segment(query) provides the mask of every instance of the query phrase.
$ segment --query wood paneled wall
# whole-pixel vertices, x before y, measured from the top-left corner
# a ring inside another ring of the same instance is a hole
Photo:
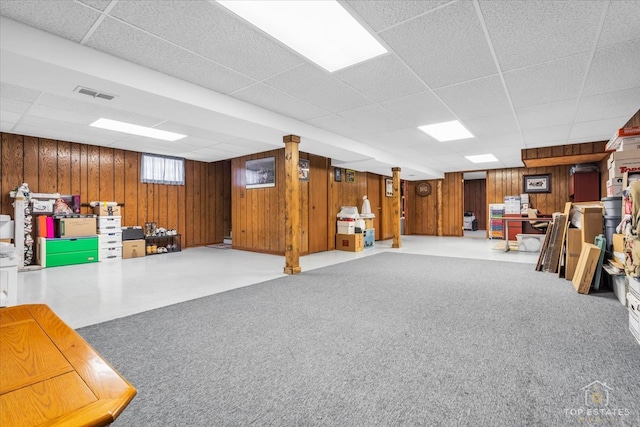
[[[377,240],[392,237],[392,229],[390,225],[392,198],[384,196],[384,177],[376,174],[355,172],[355,182],[345,182],[345,169],[340,168],[341,181],[335,181],[335,168],[330,165],[330,159],[301,152],[300,159],[310,159],[310,168],[309,181],[301,181],[301,255],[335,249],[336,215],[343,206],[355,206],[361,211],[364,194],[369,198],[372,212],[376,215],[374,222]],[[278,254],[284,254],[284,186],[284,148],[252,155],[231,159],[233,221],[233,248],[260,252]],[[276,162],[276,186],[267,188],[246,189],[245,168],[246,160],[274,157]]]
[[[405,234],[430,235],[438,235],[438,194],[439,180],[430,180],[428,182],[432,189],[431,194],[423,197],[416,195],[416,185],[423,181],[415,182],[409,181],[405,183]]]
[[[231,161],[208,163],[186,160],[185,186],[140,183],[141,153],[130,151],[5,133],[1,133],[0,164],[1,171],[0,192],[0,212],[13,216],[12,200],[9,196],[9,192],[25,181],[33,192],[46,193],[79,194],[84,205],[92,201],[116,201],[122,204],[122,222],[124,226],[142,225],[146,222],[156,222],[160,227],[175,228],[182,236],[183,248],[221,242],[228,233],[231,225]],[[91,213],[91,207],[84,206],[81,213]]]
[[[450,236],[463,236],[463,228],[464,196],[463,173],[458,172],[454,173],[445,173],[444,179],[426,181],[431,184],[432,190],[430,195],[422,197],[416,195],[416,187],[419,182],[408,182],[405,198],[407,205],[405,216],[405,234],[435,235]]]
[[[453,173],[445,173],[445,177],[442,183],[442,236],[463,236],[464,191],[464,186],[463,173],[459,172]]]
[[[504,203],[504,196],[519,195],[523,193],[523,175],[551,174],[551,193],[529,193],[529,198],[531,207],[536,208],[541,214],[550,214],[563,211],[565,203],[569,201],[569,177],[570,165],[561,165],[561,166],[530,168],[516,168],[492,170],[487,171],[486,186],[487,184],[487,204],[498,203]]]
[[[474,180],[464,180],[464,211],[473,211],[477,222],[478,230],[486,230],[488,222],[487,218],[486,185],[486,179],[478,179]]]

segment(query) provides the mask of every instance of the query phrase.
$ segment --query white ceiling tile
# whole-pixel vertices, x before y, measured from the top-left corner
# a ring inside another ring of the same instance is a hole
[[[216,132],[211,130],[182,124],[173,122],[163,122],[163,123],[155,127],[155,128],[172,132],[188,135],[189,139],[195,141],[202,141],[200,142],[193,142],[195,145],[204,146],[230,141],[237,138],[237,136]]]
[[[578,97],[586,70],[588,55],[585,54],[549,62],[503,73],[509,95],[515,109],[542,104],[547,104],[559,101],[574,99]]]
[[[34,102],[42,92],[40,91],[27,88],[7,83],[2,82],[0,85],[0,97],[5,98],[28,102]]]
[[[524,139],[520,131],[516,132],[496,132],[485,137],[481,138],[484,144],[491,150],[502,148],[506,148],[510,150],[518,149],[517,150],[525,147]]]
[[[555,143],[551,145],[558,145],[558,143],[564,143],[569,136],[571,125],[561,125],[559,126],[555,126],[525,130],[523,130],[524,139],[527,147],[530,147],[530,144],[547,143],[548,145]]]
[[[510,133],[519,131],[518,125],[512,113],[509,112],[495,114],[467,119],[462,122],[473,135],[484,141],[485,138],[493,136],[497,134]]]
[[[624,116],[631,118],[640,107],[640,85],[639,87],[601,94],[582,97],[575,118],[575,122],[582,122]]]
[[[1,119],[0,117],[0,131],[2,132],[15,133],[13,130],[14,126],[15,126],[15,122],[7,121],[4,120],[3,116]]]
[[[0,99],[0,111],[6,112],[10,112],[19,114],[23,114],[28,111],[32,103],[10,98],[5,98],[3,95]]]
[[[585,96],[633,88],[640,86],[640,38],[630,41],[602,48],[596,50],[585,86],[584,91]]]
[[[502,71],[506,71],[582,53],[589,52],[594,43],[601,14],[605,3],[597,1],[580,2],[577,6],[575,2],[559,1],[512,1],[480,1],[480,7]]]
[[[494,75],[438,89],[434,91],[450,109],[461,119],[465,119],[499,113],[512,110],[501,80],[498,75]]]
[[[429,147],[433,154],[440,154],[448,152],[449,148],[431,138],[423,132],[413,127],[371,135],[361,139],[362,142],[375,146],[381,149],[393,151],[398,150],[403,150],[417,146],[424,147]]]
[[[100,13],[72,0],[30,0],[28,1],[0,1],[0,14],[22,23],[33,26],[79,43],[99,17]]]
[[[243,138],[237,138],[237,139],[227,142],[215,145],[215,147],[219,149],[240,155],[263,152],[273,150],[275,146],[265,143],[256,141]]]
[[[427,88],[422,81],[413,74],[398,58],[388,53],[357,65],[338,71],[333,74],[338,79],[372,99],[378,102],[386,101],[425,91]]]
[[[327,111],[296,98],[267,85],[258,83],[242,89],[231,94],[233,97],[250,103],[282,114],[289,117],[304,121],[327,115]]]
[[[587,122],[576,123],[572,126],[569,138],[572,140],[582,140],[582,142],[588,142],[609,140],[616,130],[624,126],[630,117],[626,116],[609,118],[600,120],[594,120]]]
[[[433,89],[494,74],[497,70],[472,2],[458,2],[392,28],[380,34],[394,51]]]
[[[46,138],[51,139],[95,145],[107,146],[114,142],[112,139],[95,134],[93,135],[89,135],[78,133],[76,129],[70,129],[68,130],[50,127],[45,125],[45,127],[32,125],[33,124],[20,123],[15,126],[13,130],[14,133],[39,137],[43,137],[43,131],[46,131]]]
[[[435,8],[446,3],[450,0],[400,0],[382,1],[360,0],[347,0],[345,3],[352,9],[375,31],[380,31],[390,26],[412,18]]]
[[[87,126],[99,118],[94,115],[77,112],[72,113],[67,110],[64,110],[43,105],[36,104],[31,107],[28,114],[31,116],[35,116],[63,122],[81,124]]]
[[[104,11],[107,7],[112,1],[113,0],[77,0],[80,2],[88,5],[97,9],[101,11]]]
[[[264,83],[280,90],[311,104],[335,113],[360,107],[373,103],[366,98],[333,77],[323,70],[311,65],[304,65],[265,80]]]
[[[424,92],[417,94],[408,96],[394,100],[382,103],[381,105],[401,117],[414,126],[419,126],[447,121],[453,120],[457,117],[431,92]]]
[[[346,111],[336,115],[328,115],[308,122],[322,128],[330,130],[341,135],[358,138],[359,137],[405,128],[407,124],[397,118],[397,117],[378,105],[372,105],[352,110]]]
[[[228,93],[252,83],[254,80],[233,71],[214,62],[189,52],[172,44],[113,19],[105,19],[85,45],[93,48],[165,74],[182,79],[221,93]]]
[[[4,122],[10,123],[14,123],[14,124],[18,122],[22,116],[22,114],[14,112],[2,110],[0,110],[0,120]]]
[[[485,144],[476,138],[471,138],[462,140],[454,141],[450,141],[442,144],[448,145],[451,151],[458,153],[462,155],[474,155],[485,154],[489,152]]]
[[[608,8],[607,13],[598,42],[599,47],[637,39],[640,34],[640,2],[636,0],[616,0],[608,3]]]
[[[577,98],[572,100],[562,101],[547,104],[537,105],[516,109],[516,114],[519,122],[522,129],[531,129],[541,127],[546,127],[572,123],[576,112]]]
[[[35,105],[47,107],[86,117],[95,117],[94,120],[101,117],[135,124],[143,126],[152,126],[162,121],[161,119],[130,112],[108,106],[108,101],[99,99],[95,99],[76,93],[71,93],[69,97],[49,94],[45,94],[39,97]],[[88,101],[83,100],[88,99]]]
[[[181,1],[137,1],[118,2],[111,12],[111,15],[142,29],[212,60],[225,65],[249,77],[260,79],[276,74],[303,62],[301,57],[214,2],[201,0]]]

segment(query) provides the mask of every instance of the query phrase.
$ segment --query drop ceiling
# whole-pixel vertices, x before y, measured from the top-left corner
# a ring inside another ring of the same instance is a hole
[[[331,74],[212,1],[74,0],[0,1],[0,125],[0,131],[212,162],[283,147],[282,136],[289,134],[301,135],[301,151],[331,157],[333,165],[388,175],[392,167],[402,167],[402,178],[413,180],[439,178],[446,172],[522,167],[521,149],[607,140],[640,108],[640,1],[342,1],[342,5],[388,49],[388,53]],[[189,135],[173,143],[88,127],[100,116]],[[458,119],[474,134],[475,138],[441,143],[418,130],[417,126]],[[499,161],[474,165],[463,156],[493,153]],[[79,93],[79,86],[113,96],[112,101]]]

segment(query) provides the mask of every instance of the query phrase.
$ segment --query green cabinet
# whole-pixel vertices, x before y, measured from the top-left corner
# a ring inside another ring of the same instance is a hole
[[[97,235],[90,237],[52,238],[39,238],[39,245],[40,264],[44,267],[51,267],[85,263],[98,262],[98,248],[99,244]]]

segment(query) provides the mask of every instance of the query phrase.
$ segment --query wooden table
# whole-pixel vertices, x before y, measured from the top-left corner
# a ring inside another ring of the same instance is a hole
[[[77,333],[67,325],[46,305],[23,305],[0,309],[0,426],[33,426],[37,425],[102,426],[112,423],[135,396],[136,389],[117,372]]]

